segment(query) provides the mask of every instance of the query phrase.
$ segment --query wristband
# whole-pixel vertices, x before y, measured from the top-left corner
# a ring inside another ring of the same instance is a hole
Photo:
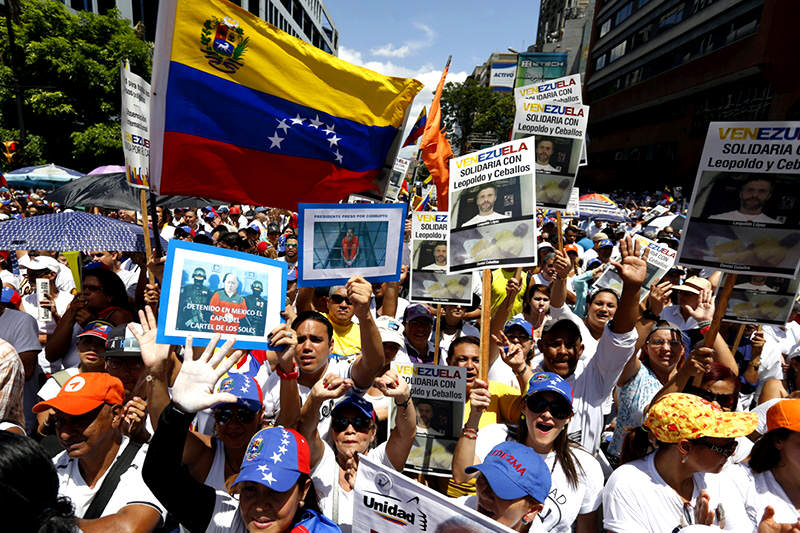
[[[709,327],[712,323],[712,321],[708,320],[706,321],[705,321],[698,323],[698,327],[701,329],[703,329]]]
[[[709,324],[709,326],[702,327],[700,330],[701,335],[704,335],[711,329]]]
[[[464,437],[471,440],[476,440],[477,436],[478,430],[474,428],[464,427],[462,430],[462,437]]]
[[[297,380],[299,377],[299,366],[295,360],[292,371],[286,373],[281,370],[280,365],[276,365],[276,372],[281,379],[292,380]]]
[[[395,398],[394,402],[397,407],[399,407],[406,408],[408,405],[411,399],[410,395],[405,402],[398,402],[396,398]]]
[[[646,309],[642,314],[642,318],[649,320],[656,321],[660,320],[660,317],[652,311],[650,309]]]

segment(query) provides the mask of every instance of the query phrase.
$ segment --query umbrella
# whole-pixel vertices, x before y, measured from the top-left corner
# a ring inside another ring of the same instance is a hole
[[[81,212],[47,214],[18,219],[13,219],[0,223],[0,250],[31,249],[57,251],[84,251],[103,250],[126,251],[145,251],[143,230],[141,226],[98,215]],[[166,250],[166,242],[162,240],[163,245]]]
[[[579,197],[579,201],[586,201],[591,200],[608,203],[616,205],[616,202],[615,202],[607,196],[599,193],[590,193]]]
[[[658,231],[670,225],[675,230],[681,230],[685,222],[685,216],[677,214],[670,214],[656,218],[648,223],[646,229],[653,229]]]
[[[88,173],[88,175],[103,174],[115,173],[120,172],[125,172],[125,167],[117,165],[104,165],[94,169]]]
[[[120,173],[88,175],[77,179],[61,187],[53,193],[48,194],[47,199],[66,207],[90,206],[111,209],[125,209],[138,211],[141,209],[138,189],[131,186],[127,183],[124,172]],[[166,196],[156,195],[156,205],[170,208],[179,207],[201,207],[214,204],[215,202],[202,198],[183,196]]]
[[[619,208],[615,202],[604,195],[598,194],[590,194],[580,197],[579,201],[580,219],[590,218],[596,220],[601,220],[615,222],[626,222],[630,220],[625,211]]]
[[[42,185],[53,186],[54,184],[67,183],[84,174],[77,171],[50,163],[51,164],[44,165],[25,167],[8,172],[5,175],[7,182],[12,186],[30,187]]]

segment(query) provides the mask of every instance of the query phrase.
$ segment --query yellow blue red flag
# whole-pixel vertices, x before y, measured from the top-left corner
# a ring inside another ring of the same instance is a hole
[[[411,131],[404,142],[402,146],[403,147],[409,146],[415,144],[424,132],[425,127],[427,118],[426,108],[423,107],[416,121],[412,127]]]
[[[352,65],[282,31],[225,0],[162,0],[159,8],[153,76],[151,174],[155,189],[162,194],[187,194],[236,202],[294,208],[301,197],[304,202],[328,202],[347,197],[350,193],[373,190],[388,153],[403,128],[407,108],[423,85],[418,80],[384,76],[368,69]]]

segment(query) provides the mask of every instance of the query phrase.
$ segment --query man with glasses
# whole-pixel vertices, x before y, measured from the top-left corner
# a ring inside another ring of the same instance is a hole
[[[46,402],[39,402],[32,410],[37,413],[51,409],[55,412],[54,421],[57,438],[65,450],[53,459],[59,482],[59,495],[70,498],[75,508],[79,528],[84,531],[126,531],[151,532],[162,523],[165,511],[141,478],[141,470],[148,446],[134,443],[120,431],[123,420],[123,386],[120,380],[105,373],[95,372],[75,375],[66,382],[56,397]],[[104,502],[95,501],[101,488],[110,484],[111,497]],[[122,470],[116,483],[106,474],[118,464]]]
[[[136,296],[136,290],[142,269],[126,270],[122,268],[122,253],[110,251],[94,251],[89,254],[93,261],[101,263],[106,269],[110,270],[119,276],[125,286],[129,299],[134,300]]]
[[[298,248],[298,238],[293,234],[286,237],[285,246],[285,254],[276,260],[286,262],[289,268],[290,273],[297,270]]]
[[[330,288],[325,316],[333,325],[334,333],[333,338],[334,344],[331,356],[337,360],[352,361],[361,351],[361,338],[359,325],[353,321],[354,311],[353,303],[348,296],[345,286],[335,286]]]
[[[113,327],[109,332],[106,344],[106,351],[102,354],[105,359],[105,370],[111,375],[120,380],[123,385],[125,403],[121,431],[126,435],[138,442],[147,442],[154,431],[147,418],[147,402],[141,397],[145,396],[143,389],[147,372],[138,342],[131,328],[135,329],[138,334],[143,329],[136,322]]]

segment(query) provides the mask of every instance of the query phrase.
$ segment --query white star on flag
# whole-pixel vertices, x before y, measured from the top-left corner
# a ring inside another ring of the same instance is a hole
[[[277,453],[273,453],[273,454],[271,457],[271,458],[275,464],[279,462],[281,462],[281,455],[280,455]]]
[[[334,152],[335,158],[337,162],[342,163],[342,155],[337,151]]]
[[[281,454],[286,452],[287,450],[286,446],[282,446],[278,448],[278,449]]]
[[[269,471],[269,468],[265,465],[260,465],[257,467],[260,472],[264,473]]]
[[[338,141],[342,139],[334,134],[333,136],[327,139],[331,146],[336,145],[338,146]]]
[[[279,124],[276,129],[283,130],[284,134],[290,127],[285,121],[285,119],[280,119],[279,122],[278,120]]]
[[[330,124],[332,125],[328,125],[325,130],[322,131],[327,135],[330,134],[334,134],[334,124]]]
[[[249,386],[246,382],[241,388],[240,390],[245,393],[249,391]]]
[[[268,137],[267,139],[272,142],[271,143],[270,148],[272,148],[276,147],[280,149],[281,148],[280,143],[285,139],[280,137],[279,137],[276,129],[276,131],[272,137]]]
[[[298,115],[294,118],[290,119],[292,123],[292,125],[301,125],[303,124],[305,119],[301,117],[300,116],[298,112]]]
[[[314,119],[310,121],[310,126],[316,129],[317,128],[321,125],[323,125],[323,122],[319,120],[319,118],[317,114]]]
[[[270,484],[270,486],[275,482],[275,478],[270,472],[266,474],[262,474],[262,478]]]

